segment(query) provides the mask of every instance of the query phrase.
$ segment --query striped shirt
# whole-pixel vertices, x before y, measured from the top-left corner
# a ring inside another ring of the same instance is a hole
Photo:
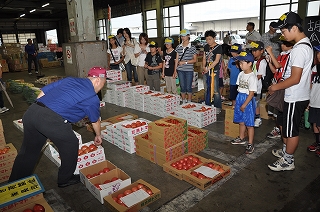
[[[182,46],[182,44],[179,44],[176,48],[176,52],[177,52],[179,56],[178,60],[181,61],[185,61],[192,60],[195,54],[196,55],[197,53],[196,48],[189,43],[188,47],[187,49]],[[192,64],[184,64],[177,67],[177,71],[194,71],[194,65]],[[183,54],[186,49],[186,51],[184,55]],[[183,58],[180,57],[183,55]]]

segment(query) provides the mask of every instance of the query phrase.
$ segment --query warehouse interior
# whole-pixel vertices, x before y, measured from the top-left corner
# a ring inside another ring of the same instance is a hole
[[[195,185],[165,171],[163,167],[137,154],[124,151],[104,139],[102,145],[106,160],[113,164],[127,174],[133,183],[141,179],[158,189],[162,193],[148,203],[139,211],[175,212],[187,211],[194,212],[229,211],[272,211],[276,212],[297,211],[320,211],[319,193],[320,189],[319,158],[307,151],[307,146],[314,142],[314,136],[312,130],[301,127],[300,132],[301,137],[299,147],[295,154],[295,170],[286,172],[272,172],[267,165],[277,160],[271,153],[272,149],[282,148],[281,138],[270,139],[265,135],[270,132],[274,126],[274,119],[267,117],[260,128],[256,128],[254,140],[256,148],[254,153],[248,156],[244,152],[245,145],[236,146],[229,144],[232,138],[225,133],[226,119],[229,107],[224,106],[224,110],[216,116],[215,122],[202,128],[207,131],[207,146],[201,151],[197,153],[198,156],[221,163],[230,168],[230,173],[204,190]],[[5,45],[2,35],[7,34],[15,34],[16,43],[23,43],[18,35],[23,34],[34,33],[36,37],[35,42],[50,46],[45,35],[45,31],[57,29],[58,43],[53,46],[55,53],[42,53],[42,57],[51,57],[52,65],[40,66],[40,74],[54,81],[63,77],[71,76],[84,77],[85,75],[81,69],[85,69],[93,63],[106,67],[105,56],[101,54],[87,64],[83,64],[71,65],[66,63],[67,59],[65,53],[67,45],[74,45],[75,50],[78,43],[106,47],[105,42],[93,40],[81,40],[81,36],[70,34],[68,8],[75,3],[87,3],[86,0],[5,0],[0,3],[0,32],[1,42]],[[71,212],[116,211],[101,201],[93,194],[97,191],[89,190],[85,184],[81,183],[63,188],[59,188],[57,184],[58,166],[50,160],[47,155],[42,154],[34,172],[38,177],[44,189],[43,196],[53,211],[62,212]],[[112,18],[142,12],[142,19],[144,31],[150,30],[147,24],[147,12],[151,10],[162,11],[163,8],[201,2],[196,0],[91,0],[94,10],[94,22],[107,18],[108,4],[112,9]],[[23,139],[23,132],[15,124],[23,115],[32,102],[26,96],[26,91],[10,90],[10,85],[7,90],[14,107],[10,106],[9,101],[3,93],[5,104],[10,110],[0,115],[6,144],[12,143],[18,152]],[[102,121],[126,113],[134,114],[139,117],[153,122],[162,118],[156,115],[128,107],[123,107],[107,102],[100,107]],[[308,4],[320,1],[303,0],[277,1],[260,0],[260,33],[264,33],[265,25],[271,21],[266,18],[267,7],[272,7],[270,1],[279,6],[297,4],[299,13],[304,19],[307,15]],[[9,67],[7,72],[3,72],[3,81],[12,86],[12,81],[28,83],[40,88],[50,81],[44,82],[36,74],[28,75],[26,69],[20,66],[21,69],[13,70]],[[81,135],[83,144],[94,139],[94,134],[87,130],[87,126],[80,123],[73,125],[73,130]],[[0,207],[0,211],[22,211],[14,208],[27,203],[22,199],[12,207]],[[158,27],[156,40],[160,43],[163,39],[164,28]],[[157,26],[163,26],[163,21],[161,11],[156,17]],[[197,90],[202,90],[201,77],[199,73],[199,82]],[[0,187],[5,186],[6,182],[1,182]],[[0,190],[0,198],[5,193]],[[0,154],[0,165],[3,162]],[[105,89],[101,94],[106,95]],[[35,8],[36,12],[30,13]]]

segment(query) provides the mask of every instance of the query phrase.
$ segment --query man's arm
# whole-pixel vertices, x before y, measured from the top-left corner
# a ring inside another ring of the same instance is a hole
[[[285,89],[297,84],[300,82],[303,70],[303,69],[299,67],[295,67],[293,66],[291,70],[291,76],[285,80],[276,84],[270,86],[268,90],[272,92],[273,92],[277,90]]]
[[[95,133],[95,137],[94,141],[95,145],[99,146],[99,144],[100,146],[102,142],[101,133],[101,126],[100,119],[98,119],[97,122],[92,123],[93,128]]]

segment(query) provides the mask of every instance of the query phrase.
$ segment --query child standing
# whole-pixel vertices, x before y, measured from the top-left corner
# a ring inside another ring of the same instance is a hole
[[[238,76],[240,72],[240,70],[238,66],[236,64],[236,59],[234,59],[238,56],[242,49],[240,44],[239,44],[236,43],[231,46],[230,52],[232,56],[229,61],[228,63],[228,67],[227,67],[230,71],[230,96],[229,98],[232,102],[232,106],[236,105],[235,104],[235,101],[238,93],[237,88],[238,90],[238,85],[236,84]]]
[[[314,47],[316,55],[316,60],[318,64],[313,67],[312,72],[312,85],[310,97],[309,110],[309,122],[313,124],[313,129],[315,137],[315,143],[311,144],[307,149],[312,152],[315,151],[316,155],[320,157],[320,119],[319,121],[320,113],[320,91],[319,93],[320,85],[320,45]]]
[[[165,39],[165,43],[166,49],[163,55],[163,59],[162,78],[164,78],[166,83],[167,93],[171,93],[175,94],[177,93],[176,80],[177,73],[176,69],[178,61],[176,58],[177,58],[177,52],[173,49],[172,44],[173,46],[174,40],[170,37]]]
[[[108,69],[117,70],[121,69],[120,68],[119,65],[124,59],[124,57],[122,57],[122,51],[123,51],[122,47],[118,46],[118,44],[114,35],[110,35],[109,37],[108,35],[109,43],[109,49],[107,50],[108,58]]]
[[[245,153],[249,154],[253,153],[254,149],[253,141],[254,135],[254,122],[256,105],[255,102],[254,94],[257,90],[257,85],[258,81],[256,76],[253,72],[252,67],[254,60],[254,58],[252,54],[246,52],[242,52],[236,58],[239,62],[239,66],[243,71],[239,73],[236,84],[238,85],[238,94],[236,98],[234,113],[234,117],[233,121],[236,123],[239,123],[239,136],[230,142],[233,144],[245,144],[245,139],[244,141],[246,127],[248,131],[248,136],[249,138]]]
[[[257,79],[258,79],[257,90],[255,97],[256,101],[256,105],[255,122],[255,127],[259,127],[262,123],[262,121],[260,115],[260,103],[262,88],[262,80],[266,75],[267,62],[264,56],[263,57],[264,51],[264,46],[263,42],[259,41],[255,41],[257,42],[252,42],[250,43],[253,56],[254,56],[255,61],[253,65],[253,70],[256,75]]]
[[[150,90],[160,91],[160,71],[162,70],[163,62],[160,55],[157,51],[158,45],[156,42],[152,41],[149,43],[150,51],[147,55],[145,59],[145,68],[149,69],[148,70],[147,84],[150,88]]]

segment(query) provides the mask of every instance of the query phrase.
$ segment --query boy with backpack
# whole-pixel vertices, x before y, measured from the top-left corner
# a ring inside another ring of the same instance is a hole
[[[280,29],[283,35],[287,41],[294,41],[295,43],[291,51],[287,69],[284,76],[284,81],[271,85],[268,90],[270,94],[278,90],[285,89],[283,115],[283,140],[284,144],[283,148],[278,150],[277,153],[278,160],[268,166],[271,170],[276,171],[295,170],[294,159],[294,155],[299,143],[299,131],[300,121],[303,114],[309,103],[310,97],[311,75],[311,68],[313,61],[313,50],[309,38],[305,35],[302,20],[299,15],[293,12],[287,12],[280,17],[275,27],[274,28]]]

